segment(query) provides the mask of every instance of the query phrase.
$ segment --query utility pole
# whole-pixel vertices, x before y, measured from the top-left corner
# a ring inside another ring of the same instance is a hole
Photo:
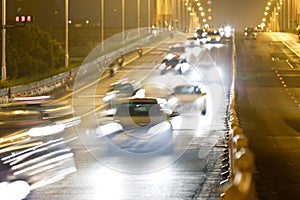
[[[6,80],[6,0],[2,0],[2,63],[1,78],[2,80]]]

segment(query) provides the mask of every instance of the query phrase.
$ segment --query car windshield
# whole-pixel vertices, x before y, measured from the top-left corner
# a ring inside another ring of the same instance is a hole
[[[219,35],[219,31],[217,30],[210,30],[212,31],[208,31],[207,34],[210,35]]]
[[[174,90],[175,94],[194,94],[196,92],[196,88],[193,86],[184,86],[180,87],[176,87]]]
[[[254,28],[248,28],[247,27],[246,32],[254,32]]]
[[[168,56],[164,59],[163,59],[162,63],[165,63],[167,65],[176,65],[179,61],[177,57],[176,56],[172,57]]]
[[[118,116],[151,116],[157,116],[161,115],[160,106],[160,105],[153,102],[125,102],[127,103],[122,103],[119,107],[116,114]]]
[[[111,89],[111,91],[119,91],[119,93],[130,94],[132,94],[133,90],[132,86],[129,84],[118,84],[114,85]]]
[[[170,52],[179,52],[180,53],[185,52],[185,47],[179,46],[175,46],[170,48]]]
[[[192,41],[194,41],[198,39],[195,37],[188,37],[187,40]]]

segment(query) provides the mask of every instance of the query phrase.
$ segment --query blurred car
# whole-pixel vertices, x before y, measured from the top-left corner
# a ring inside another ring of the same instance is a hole
[[[222,35],[220,31],[218,30],[220,29],[214,28],[210,28],[208,29],[207,29],[205,33],[206,33],[205,35],[206,43],[220,43],[222,38]]]
[[[169,50],[172,54],[173,53],[181,54],[185,52],[185,46],[184,46],[180,44],[176,44],[174,45],[169,48]]]
[[[2,133],[9,133],[23,129],[38,126],[45,126],[55,122],[60,123],[64,123],[70,126],[80,123],[80,119],[74,116],[75,114],[73,107],[66,102],[53,102],[49,100],[36,100],[41,97],[18,97],[13,103],[5,104],[0,105],[0,128]]]
[[[23,104],[38,104],[47,103],[51,101],[52,99],[53,98],[49,95],[43,95],[39,96],[26,96],[14,97],[13,100],[14,103],[22,105],[21,104],[25,105]]]
[[[126,98],[134,96],[139,89],[141,89],[141,85],[139,82],[135,81],[130,81],[127,79],[123,79],[119,81],[110,85],[109,89],[108,89],[106,94],[103,98],[103,101],[108,104],[109,104],[111,108],[114,107],[116,107],[118,103],[118,99]]]
[[[100,137],[106,136],[110,142],[110,147],[116,150],[121,150],[133,153],[158,152],[170,150],[173,134],[172,126],[170,119],[176,115],[169,106],[167,101],[165,99],[155,98],[130,98],[130,99],[123,101],[116,110],[114,115],[112,117],[111,122],[102,123],[96,130],[97,135]]]
[[[29,184],[31,189],[38,188],[53,183],[62,179],[66,176],[76,171],[74,159],[74,154],[68,146],[67,141],[63,138],[52,138],[48,140],[43,140],[46,138],[38,136],[39,137],[33,137],[29,139],[21,141],[21,140],[16,143],[5,145],[5,147],[0,148],[1,152],[1,165],[9,169],[2,178],[6,181],[24,180]],[[7,140],[8,141],[19,135],[14,134],[9,137],[1,138],[1,146],[3,146],[3,141]],[[5,156],[3,153],[4,152],[8,153]]]
[[[244,31],[244,38],[247,39],[256,39],[257,35],[257,31],[256,33],[255,28],[251,27],[246,27]]]
[[[229,26],[225,26],[223,29],[224,33],[224,37],[227,38],[231,38],[232,37],[234,33],[234,29],[233,28]]]
[[[161,64],[158,68],[160,72],[161,75],[165,74],[166,72],[171,71],[181,74],[182,74],[189,70],[191,66],[187,61],[187,60],[183,55],[173,54],[175,53],[170,53],[166,55]]]
[[[200,44],[200,40],[196,37],[190,36],[192,37],[187,37],[185,43],[185,47],[193,47],[201,45]]]
[[[30,186],[26,181],[20,180],[17,180],[13,181],[8,181],[0,182],[0,192],[3,199],[12,200],[19,200],[26,199],[27,196],[30,192],[31,191]]]
[[[46,108],[42,110],[43,115],[43,119],[49,119],[54,120],[65,119],[72,118],[75,113],[75,111],[72,106],[67,104],[68,105],[61,105],[43,106]]]
[[[264,32],[263,27],[259,25],[255,27],[255,32]]]
[[[206,32],[204,31],[205,30],[200,28],[198,29],[194,32],[194,36],[197,37],[197,38],[200,42],[200,44],[203,43],[207,42],[206,41]]]
[[[173,89],[173,93],[175,94],[171,94],[176,98],[177,98],[181,106],[180,107],[183,112],[186,111],[200,111],[202,115],[205,115],[206,113],[206,93],[201,91],[201,89],[199,86],[195,85],[178,85]]]
[[[43,119],[43,115],[40,111],[27,109],[18,109],[14,110],[4,110],[0,111],[0,129],[1,131],[0,136],[7,134],[5,133],[9,133],[36,126],[46,125],[51,122],[47,119]]]

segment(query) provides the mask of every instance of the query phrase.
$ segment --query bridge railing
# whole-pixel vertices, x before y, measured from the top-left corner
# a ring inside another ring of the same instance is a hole
[[[70,87],[72,83],[77,75],[79,70],[92,73],[94,71],[90,69],[95,68],[95,63],[99,68],[99,63],[101,64],[100,68],[105,68],[119,56],[124,55],[137,49],[148,45],[152,43],[160,40],[165,37],[168,37],[170,31],[162,29],[158,31],[154,31],[147,27],[145,28],[135,29],[126,31],[122,33],[116,35],[104,41],[91,51],[80,66],[70,71],[59,74],[40,81],[34,82],[29,84],[16,86],[8,88],[0,89],[0,103],[8,103],[13,97],[22,96],[33,96],[52,93],[55,93],[55,91]]]

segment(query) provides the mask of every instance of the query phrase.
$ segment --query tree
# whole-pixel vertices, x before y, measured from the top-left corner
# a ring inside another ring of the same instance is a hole
[[[50,36],[50,34],[37,26],[27,24],[23,27],[19,27],[11,28],[7,29],[7,57],[6,61],[7,71],[7,77],[10,79],[14,78],[17,79],[23,77],[29,77],[38,73],[45,74],[50,71],[54,69],[62,67],[64,64],[64,52],[60,44]]]

